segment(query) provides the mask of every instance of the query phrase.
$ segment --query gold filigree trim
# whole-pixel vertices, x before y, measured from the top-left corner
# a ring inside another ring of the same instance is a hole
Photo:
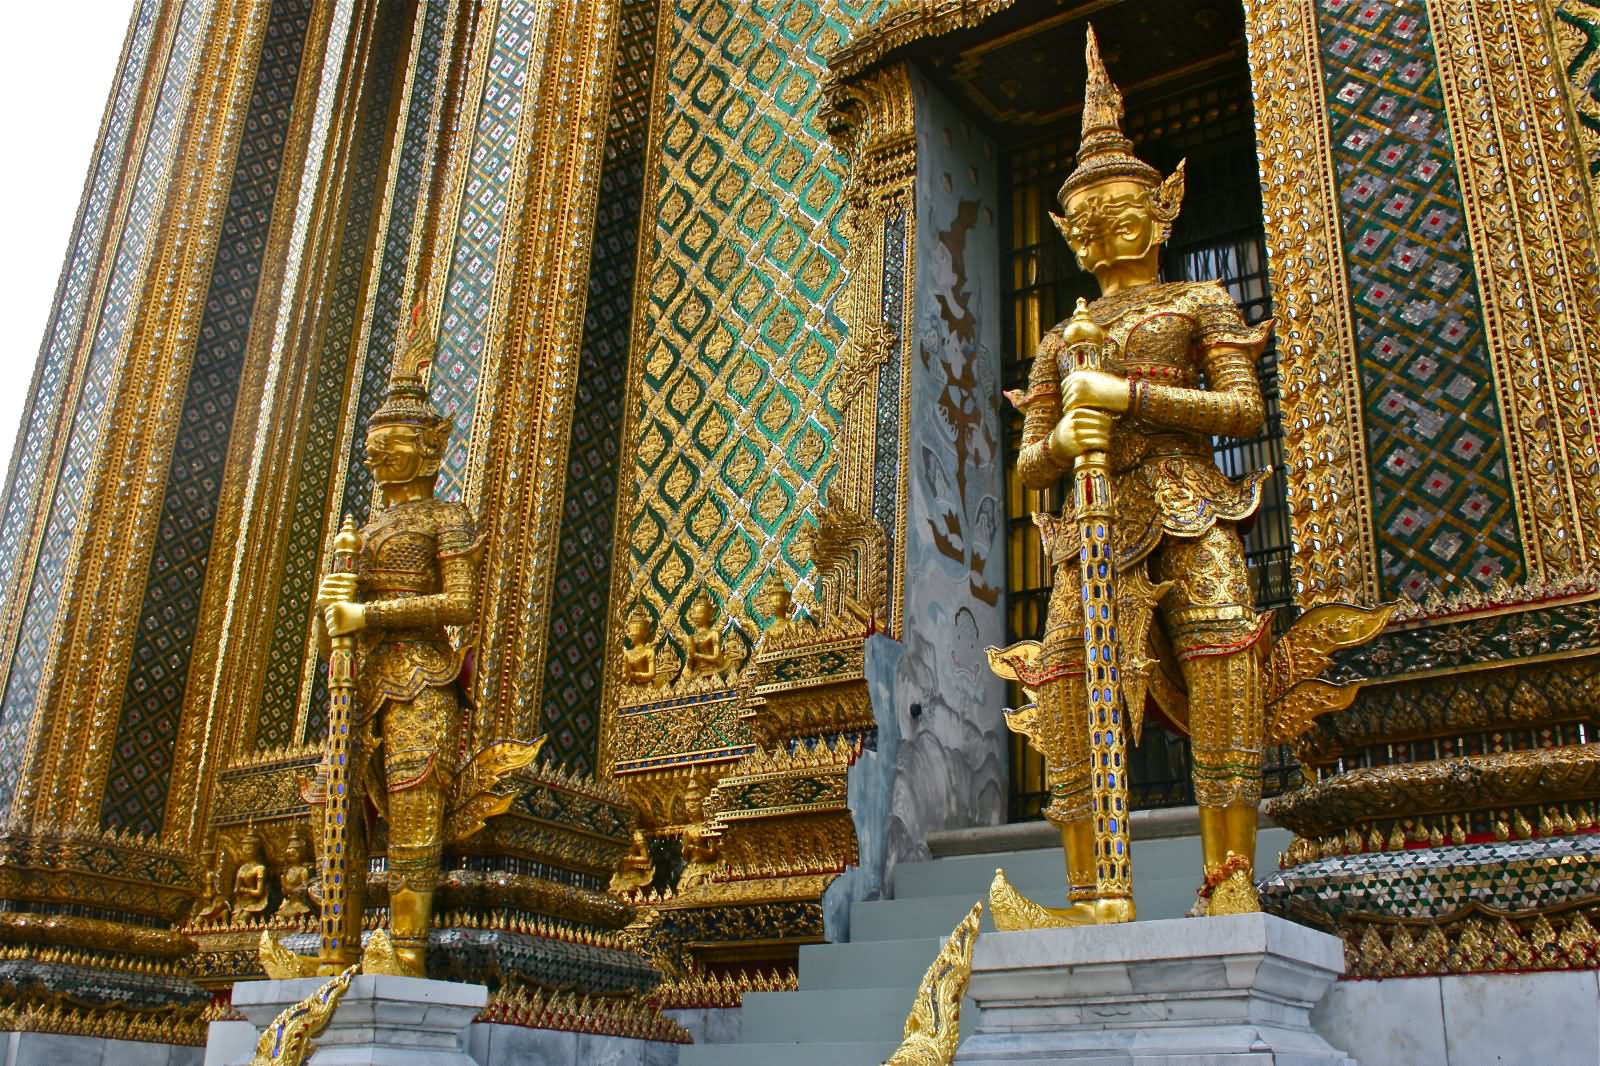
[[[1467,617],[1480,617],[1591,600],[1600,596],[1600,571],[1586,570],[1580,572],[1537,578],[1515,585],[1499,580],[1486,589],[1470,588],[1460,589],[1447,596],[1434,588],[1422,601],[1404,601],[1396,606],[1389,623],[1392,629],[1404,629]]]
[[[741,1005],[742,997],[746,992],[784,992],[798,990],[798,978],[794,971],[768,971],[759,969],[751,971],[741,969],[730,972],[709,972],[697,969],[682,976],[669,978],[651,992],[649,998],[659,1009],[736,1008]]]
[[[166,1007],[148,1010],[115,1007],[93,1008],[75,1004],[62,995],[22,993],[0,988],[0,1031],[49,1033],[96,1038],[204,1047],[212,1008]]]
[[[529,989],[519,984],[501,988],[493,993],[486,1008],[474,1021],[478,1023],[494,1023],[683,1044],[691,1043],[693,1037],[674,1020],[660,1013],[659,1000],[630,997],[579,995],[571,991],[555,992],[541,988]]]
[[[873,23],[852,34],[848,41],[828,57],[828,74],[824,81],[824,92],[831,96],[837,86],[859,76],[871,67],[881,63],[897,50],[924,39],[974,27],[996,14],[1011,7],[1016,0],[894,0]]]
[[[1248,54],[1256,100],[1255,117],[1278,351],[1285,466],[1293,536],[1292,575],[1297,585],[1296,602],[1303,607],[1344,599],[1371,606],[1378,601],[1378,577],[1350,298],[1346,277],[1328,120],[1319,60],[1315,5],[1308,0],[1285,3],[1245,0]]]
[[[1592,566],[1600,556],[1600,462],[1594,448],[1596,366],[1600,361],[1600,265],[1587,204],[1585,175],[1567,121],[1559,69],[1537,4],[1516,0],[1428,0],[1440,83],[1458,168],[1466,224],[1481,297],[1488,354],[1494,370],[1507,452],[1506,460],[1528,571],[1535,578]]]
[[[1357,916],[1340,923],[1336,930],[1345,943],[1346,977],[1377,978],[1476,973],[1593,969],[1600,961],[1600,937],[1590,919],[1600,910],[1592,899],[1546,913],[1512,914],[1474,904],[1444,919],[1413,921]]]
[[[1544,750],[1449,758],[1424,762],[1355,769],[1268,800],[1264,810],[1274,821],[1306,837],[1323,839],[1344,834],[1350,827],[1381,820],[1524,807],[1538,812],[1554,800],[1570,802],[1600,798],[1600,745],[1582,744]]]

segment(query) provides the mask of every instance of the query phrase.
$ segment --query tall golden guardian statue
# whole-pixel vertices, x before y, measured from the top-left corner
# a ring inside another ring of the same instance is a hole
[[[375,513],[351,544],[347,529],[336,546],[354,555],[352,567],[336,566],[321,582],[317,601],[324,633],[335,646],[353,642],[348,670],[354,691],[345,696],[333,682],[334,702],[348,701],[348,710],[330,715],[329,755],[321,772],[320,805],[327,826],[322,839],[345,849],[335,865],[324,855],[322,970],[335,972],[360,956],[369,810],[388,822],[387,867],[391,939],[398,972],[425,976],[427,941],[443,845],[469,836],[516,797],[498,786],[506,774],[532,761],[543,742],[498,741],[460,763],[466,716],[460,680],[467,649],[453,644],[445,627],[471,628],[476,604],[480,542],[473,517],[464,504],[435,499],[434,489],[451,426],[432,404],[421,373],[432,354],[418,315],[414,315],[407,348],[396,356],[385,398],[369,422],[365,453],[381,497]],[[336,683],[342,666],[335,660],[329,680]],[[329,879],[328,869],[348,872]]]
[[[1087,42],[1088,79],[1078,163],[1059,191],[1064,216],[1052,216],[1082,267],[1095,275],[1102,295],[1042,337],[1026,394],[1008,394],[1026,418],[1017,469],[1024,485],[1041,490],[1071,476],[1072,513],[1035,516],[1055,577],[1042,640],[989,651],[994,671],[1021,684],[1033,703],[1008,714],[1008,726],[1027,737],[1045,758],[1051,798],[1044,815],[1059,828],[1066,856],[1069,907],[1048,909],[1022,897],[997,873],[991,908],[1001,928],[1122,922],[1134,917],[1126,776],[1126,738],[1139,739],[1147,692],[1192,739],[1194,792],[1198,803],[1205,875],[1196,909],[1211,913],[1258,909],[1252,880],[1263,749],[1303,730],[1315,713],[1348,704],[1355,691],[1314,681],[1333,650],[1375,636],[1387,615],[1337,604],[1313,609],[1274,646],[1270,615],[1256,610],[1238,524],[1256,513],[1269,470],[1233,482],[1218,471],[1210,439],[1252,435],[1263,425],[1264,403],[1255,368],[1270,329],[1250,327],[1220,283],[1161,282],[1158,259],[1184,195],[1184,165],[1167,178],[1136,157],[1121,130],[1122,98],[1103,66],[1092,29]]]

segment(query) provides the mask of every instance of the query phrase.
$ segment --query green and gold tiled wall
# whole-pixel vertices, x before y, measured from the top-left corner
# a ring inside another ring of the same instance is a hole
[[[1583,118],[1594,89],[1595,9],[1584,0],[1555,4],[1313,0],[1312,10],[1327,126],[1326,141],[1354,342],[1354,381],[1359,430],[1348,443],[1363,459],[1378,599],[1415,599],[1541,584],[1595,567],[1600,558],[1595,501],[1600,498],[1600,466],[1594,448],[1596,265],[1593,211],[1584,203],[1595,135]],[[1561,74],[1576,111],[1563,111]]]
[[[1355,329],[1381,596],[1420,599],[1432,591],[1521,581],[1525,572],[1507,473],[1503,422],[1488,354],[1478,286],[1426,7],[1422,5],[1325,1],[1320,4],[1320,47]]]
[[[812,577],[794,548],[800,531],[815,520],[833,471],[837,413],[829,392],[845,330],[834,305],[842,287],[845,164],[817,120],[826,56],[855,29],[882,13],[884,0],[767,0],[744,5],[675,3],[662,11],[673,20],[658,69],[653,195],[647,207],[647,252],[635,314],[624,484],[611,607],[614,618],[641,599],[667,635],[682,633],[688,603],[703,585],[729,617],[744,619],[748,637],[766,620],[754,600],[761,582],[774,571],[792,584]]]

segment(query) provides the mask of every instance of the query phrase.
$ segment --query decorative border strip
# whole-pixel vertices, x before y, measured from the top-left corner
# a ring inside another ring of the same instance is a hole
[[[1278,347],[1287,488],[1293,535],[1292,573],[1299,607],[1343,600],[1369,605],[1377,603],[1379,585],[1351,311],[1319,54],[1314,0],[1245,0],[1247,45],[1253,84],[1264,215]]]

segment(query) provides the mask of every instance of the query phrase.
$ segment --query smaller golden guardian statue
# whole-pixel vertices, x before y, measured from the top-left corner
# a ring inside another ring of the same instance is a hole
[[[625,631],[630,644],[623,649],[623,677],[628,684],[643,687],[662,687],[671,680],[672,670],[670,666],[658,661],[654,620],[642,601],[636,604],[626,619]]]
[[[480,542],[472,515],[464,505],[435,498],[434,487],[451,426],[432,405],[421,374],[432,354],[415,313],[406,348],[395,360],[385,398],[369,422],[365,452],[382,500],[359,534],[348,521],[335,543],[336,567],[322,579],[317,601],[325,634],[330,639],[330,735],[320,779],[323,849],[323,944],[319,965],[323,973],[338,973],[360,957],[369,815],[388,822],[387,869],[389,907],[395,966],[400,973],[425,976],[427,942],[443,846],[477,832],[486,818],[505,810],[516,797],[494,787],[506,774],[532,761],[542,743],[503,740],[484,746],[463,763],[457,752],[476,748],[462,739],[464,694],[459,683],[466,651],[454,645],[445,627],[468,627],[475,617]]]
[[[687,641],[688,650],[685,674],[688,679],[711,675],[721,676],[727,671],[728,663],[722,637],[715,625],[718,615],[716,604],[705,589],[701,590],[688,608],[687,616],[691,627]]]
[[[1161,282],[1158,258],[1184,196],[1184,165],[1166,178],[1136,157],[1121,130],[1122,98],[1106,73],[1091,29],[1086,48],[1088,76],[1077,165],[1059,192],[1064,215],[1054,220],[1082,267],[1094,274],[1102,294],[1041,338],[1026,394],[1008,394],[1026,418],[1017,469],[1024,485],[1041,490],[1069,478],[1073,508],[1064,516],[1035,515],[1054,576],[1043,639],[988,652],[995,673],[1020,682],[1032,703],[1007,715],[1011,730],[1024,734],[1045,758],[1050,799],[1044,814],[1060,831],[1066,857],[1069,907],[1048,909],[1020,896],[997,871],[990,908],[1000,929],[1129,921],[1134,917],[1128,814],[1126,740],[1139,741],[1148,692],[1169,719],[1190,734],[1205,871],[1197,912],[1258,910],[1252,878],[1264,745],[1293,739],[1322,711],[1348,705],[1356,690],[1315,680],[1335,650],[1376,636],[1389,613],[1339,605],[1315,607],[1275,644],[1269,614],[1257,611],[1238,526],[1257,512],[1268,470],[1231,482],[1213,460],[1212,437],[1245,437],[1260,430],[1266,412],[1255,368],[1270,331],[1250,326],[1220,283]]]
[[[309,862],[309,843],[302,828],[297,824],[292,831],[285,847],[283,868],[278,876],[282,898],[275,915],[279,919],[297,918],[314,913],[309,896],[311,873]]]

